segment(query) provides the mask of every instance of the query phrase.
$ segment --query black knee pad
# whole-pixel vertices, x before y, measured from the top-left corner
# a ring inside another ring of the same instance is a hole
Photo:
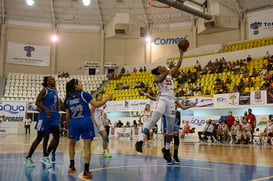
[[[173,135],[174,141],[174,145],[179,145],[179,135]]]

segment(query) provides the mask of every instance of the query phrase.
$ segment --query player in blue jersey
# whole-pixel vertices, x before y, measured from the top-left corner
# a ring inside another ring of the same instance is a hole
[[[38,120],[36,123],[35,129],[37,129],[37,136],[33,143],[27,156],[25,160],[25,163],[30,166],[35,166],[31,158],[32,155],[39,144],[43,138],[51,133],[53,134],[53,138],[48,148],[45,147],[47,144],[44,143],[44,147],[43,148],[44,152],[44,156],[45,157],[41,158],[41,162],[51,166],[51,162],[50,162],[48,157],[51,151],[56,149],[58,145],[59,141],[59,101],[56,89],[55,88],[55,81],[54,77],[50,76],[46,76],[48,77],[44,77],[43,85],[44,87],[39,94],[36,100],[36,104],[40,111],[38,118]]]
[[[89,171],[89,166],[91,155],[91,142],[95,136],[94,127],[89,106],[89,102],[93,106],[97,108],[105,104],[107,101],[112,99],[112,95],[108,95],[107,99],[100,101],[95,101],[92,96],[88,93],[83,91],[83,87],[80,81],[76,79],[71,79],[66,85],[66,97],[65,101],[66,117],[69,127],[69,135],[70,139],[69,148],[70,164],[70,168],[68,172],[69,174],[73,174],[77,172],[75,166],[74,160],[75,152],[75,147],[76,141],[79,141],[80,137],[84,140],[85,162],[85,168],[83,174],[83,178],[86,179],[92,177],[92,175]]]

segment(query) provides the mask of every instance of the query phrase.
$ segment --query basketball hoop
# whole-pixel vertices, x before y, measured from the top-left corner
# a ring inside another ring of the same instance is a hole
[[[149,0],[150,7],[151,6],[157,8],[171,8],[171,6],[167,5],[157,5],[153,3],[157,0]]]

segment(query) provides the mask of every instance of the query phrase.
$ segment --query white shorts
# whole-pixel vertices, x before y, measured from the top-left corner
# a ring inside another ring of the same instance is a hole
[[[106,129],[104,128],[106,127],[104,127],[101,119],[99,118],[95,118],[96,122],[97,122],[97,126],[94,125],[95,127],[96,132],[98,133]]]
[[[166,115],[164,116],[169,117],[175,118],[175,101],[173,96],[173,98],[171,97],[160,97],[160,95],[154,105],[154,111],[156,111],[162,113],[162,115]]]

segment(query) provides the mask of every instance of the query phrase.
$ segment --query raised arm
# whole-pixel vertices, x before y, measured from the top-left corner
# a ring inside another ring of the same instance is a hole
[[[109,94],[106,99],[105,99],[101,101],[95,101],[93,98],[90,102],[90,104],[96,108],[97,108],[103,105],[108,101],[112,99],[112,95],[110,94]]]
[[[180,49],[179,48],[180,55],[179,59],[176,65],[170,72],[172,76],[175,76],[182,63],[184,51],[183,51]]]
[[[195,106],[197,103],[194,103],[189,106],[183,106],[178,99],[175,98],[175,101],[178,106],[183,110],[185,110]]]

